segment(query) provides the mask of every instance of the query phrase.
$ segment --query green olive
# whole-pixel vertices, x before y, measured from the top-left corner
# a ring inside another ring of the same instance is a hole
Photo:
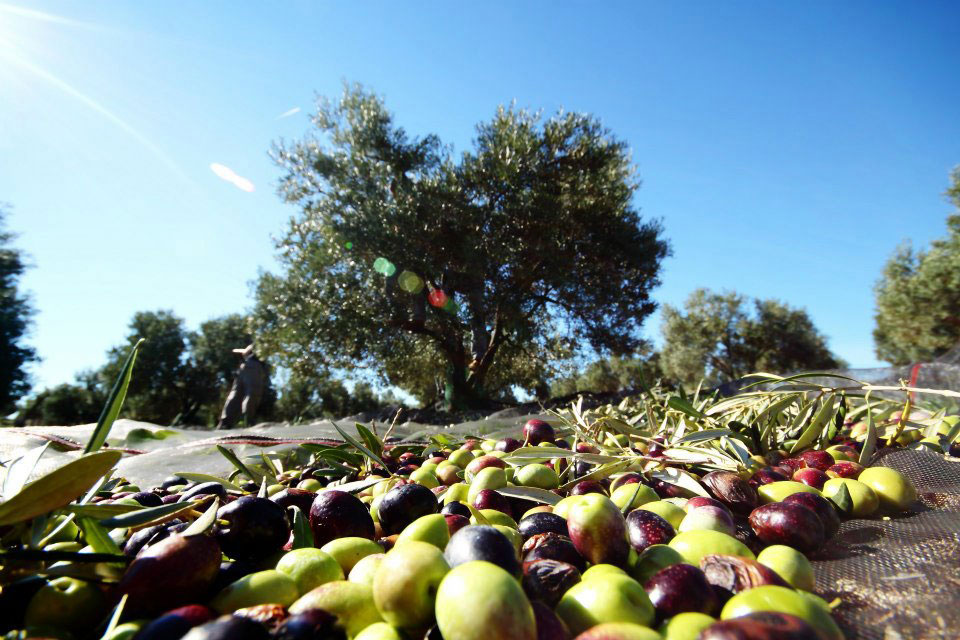
[[[684,509],[670,502],[662,500],[645,503],[638,508],[650,511],[660,516],[669,522],[674,529],[678,528],[686,513]]]
[[[720,617],[725,620],[757,612],[770,611],[794,615],[804,620],[821,633],[822,637],[828,640],[843,640],[844,636],[832,618],[829,609],[820,599],[805,593],[780,586],[766,585],[744,591],[732,597],[723,608]]]
[[[664,640],[697,640],[701,631],[713,624],[716,620],[710,616],[702,613],[694,612],[684,612],[674,616],[662,624],[658,630],[662,636]]]
[[[772,502],[779,502],[791,495],[800,492],[806,492],[821,495],[820,491],[815,488],[800,482],[792,481],[779,481],[759,486],[758,491],[761,503],[766,504]]]
[[[698,567],[702,557],[711,554],[731,555],[755,559],[754,554],[737,539],[724,533],[711,530],[692,530],[680,533],[669,542],[669,546],[676,550],[683,557],[683,561]]]
[[[905,509],[917,499],[917,492],[911,481],[899,472],[891,468],[885,467],[871,467],[863,471],[858,478],[858,481],[863,483],[873,490],[877,495],[881,506],[887,509],[901,511]]]
[[[879,507],[879,499],[876,492],[869,486],[860,481],[847,478],[832,478],[824,484],[823,495],[830,498],[837,494],[841,486],[845,485],[849,493],[852,504],[851,516],[858,517],[867,517],[873,514]]]
[[[772,545],[761,550],[757,557],[757,561],[771,569],[795,588],[813,592],[815,586],[814,573],[811,563],[804,555],[792,547],[784,545]]]

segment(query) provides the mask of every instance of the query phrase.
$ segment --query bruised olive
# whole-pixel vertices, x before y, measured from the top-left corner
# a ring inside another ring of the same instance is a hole
[[[758,498],[756,490],[750,486],[749,482],[733,472],[727,471],[713,471],[703,476],[701,482],[710,494],[734,512],[745,515],[750,513],[758,504]]]
[[[791,586],[774,571],[756,560],[737,556],[712,554],[703,557],[700,561],[700,568],[718,596],[722,600],[721,604],[737,593],[760,586],[768,585]]]
[[[561,561],[572,565],[582,572],[586,569],[586,562],[568,537],[553,533],[535,534],[527,539],[522,548],[522,556],[524,564],[541,559],[549,559]]]
[[[793,615],[769,611],[762,611],[727,620],[719,621],[708,627],[698,636],[698,640],[822,640],[821,636],[805,621]]]
[[[581,574],[574,566],[567,563],[554,560],[542,559],[524,565],[522,583],[523,588],[531,601],[541,601],[551,608],[555,606],[566,591],[581,580]]]

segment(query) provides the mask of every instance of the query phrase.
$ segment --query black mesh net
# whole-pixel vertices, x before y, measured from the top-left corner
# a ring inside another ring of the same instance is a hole
[[[909,513],[888,519],[855,519],[844,522],[838,534],[813,557],[818,593],[829,601],[838,596],[843,602],[834,612],[848,639],[877,640],[960,639],[960,484],[960,461],[927,451],[899,449],[882,451],[874,463],[895,468],[909,477],[917,487],[920,501]]]

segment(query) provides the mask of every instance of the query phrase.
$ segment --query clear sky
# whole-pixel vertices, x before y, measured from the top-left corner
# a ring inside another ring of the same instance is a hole
[[[38,312],[31,339],[44,361],[33,369],[37,387],[69,381],[78,370],[102,365],[106,348],[120,341],[135,310],[171,309],[195,328],[204,319],[249,308],[251,280],[274,264],[272,239],[294,212],[274,194],[279,172],[266,155],[272,140],[303,135],[316,94],[338,95],[343,81],[360,82],[384,96],[398,123],[414,134],[434,132],[461,150],[470,143],[475,123],[490,118],[498,104],[592,112],[631,146],[644,183],[635,200],[645,216],[662,219],[675,254],[665,264],[656,300],[677,305],[697,286],[779,299],[807,309],[835,352],[856,366],[874,366],[872,286],[897,243],[910,237],[918,247],[945,233],[947,173],[960,159],[960,2],[533,2],[185,2],[0,0],[0,199],[14,206],[7,223],[34,265],[23,281]],[[243,179],[223,180],[210,168],[220,163]],[[649,337],[659,337],[659,317],[646,324]]]

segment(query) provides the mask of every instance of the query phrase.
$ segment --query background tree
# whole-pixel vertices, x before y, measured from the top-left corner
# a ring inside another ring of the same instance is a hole
[[[756,371],[779,373],[805,369],[812,370],[836,368],[844,364],[827,349],[825,337],[817,330],[805,310],[792,308],[776,300],[753,300],[753,312],[746,308],[747,298],[734,292],[715,293],[703,288],[693,291],[685,303],[683,312],[670,305],[664,305],[662,329],[664,341],[660,362],[665,376],[692,387],[703,380],[710,385],[739,378]]]
[[[928,251],[914,252],[908,242],[901,245],[887,263],[875,288],[876,307],[874,337],[877,357],[896,365],[929,361],[945,353],[960,342],[960,166],[951,172],[951,185],[945,194],[958,211],[947,218],[947,237],[933,241]]]
[[[16,401],[27,393],[31,387],[26,367],[29,363],[37,360],[36,351],[23,343],[33,311],[26,297],[19,289],[19,280],[25,269],[24,257],[21,251],[10,246],[14,236],[5,231],[6,207],[0,202],[0,416],[9,414],[14,410]]]
[[[659,365],[660,354],[645,352],[644,356],[611,357],[594,360],[582,370],[570,376],[561,377],[550,383],[550,394],[555,397],[563,396],[585,391],[590,391],[600,393],[642,389],[644,380],[648,385],[663,377]]]
[[[501,108],[491,121],[479,124],[473,148],[458,158],[433,135],[412,139],[396,125],[380,99],[358,87],[350,87],[336,104],[322,101],[313,120],[316,130],[300,141],[276,145],[273,158],[286,172],[279,192],[300,210],[279,242],[281,273],[263,275],[258,283],[256,320],[264,342],[291,371],[367,367],[399,386],[424,396],[428,386],[414,364],[427,358],[446,379],[445,397],[454,405],[477,405],[504,388],[505,380],[531,389],[543,384],[544,370],[560,353],[577,353],[581,346],[606,354],[628,354],[640,344],[639,325],[656,308],[648,293],[658,284],[659,264],[669,251],[657,222],[642,222],[631,202],[637,186],[627,147],[589,115],[560,114],[548,119],[523,110]]]
[[[29,398],[18,413],[15,422],[18,426],[31,425],[55,425],[66,426],[92,423],[97,421],[106,401],[106,395],[99,380],[97,372],[87,371],[77,375],[75,384],[67,383],[43,390]]]
[[[141,338],[146,339],[137,357],[135,373],[131,378],[124,409],[126,417],[166,425],[174,424],[178,417],[191,411],[192,407],[187,361],[189,336],[182,319],[176,316],[170,311],[142,311],[135,314],[129,326],[130,331],[124,343],[113,348],[107,353],[107,363],[100,371],[100,381],[105,389],[109,389],[120,372],[132,346]]]

